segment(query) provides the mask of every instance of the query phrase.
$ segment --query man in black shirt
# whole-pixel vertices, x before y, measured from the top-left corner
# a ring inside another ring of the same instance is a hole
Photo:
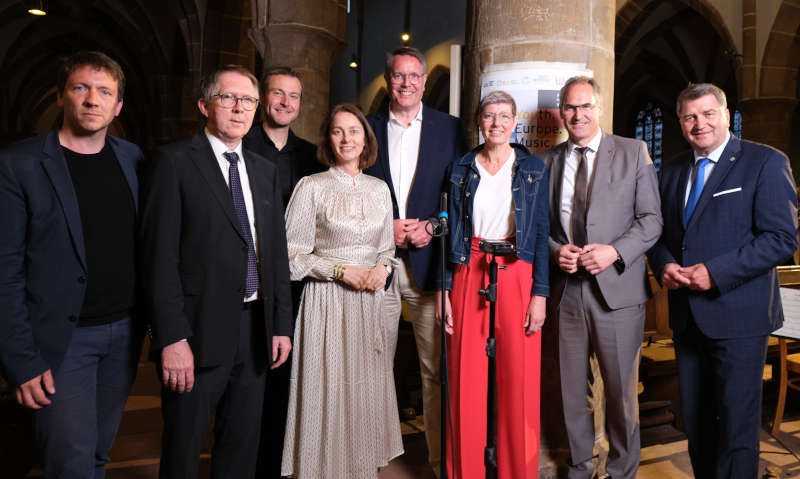
[[[15,388],[16,400],[33,411],[36,442],[43,455],[45,476],[71,478],[102,477],[136,369],[140,336],[132,318],[136,285],[134,243],[138,195],[137,167],[143,156],[138,146],[107,134],[108,126],[121,111],[125,79],[119,64],[100,52],[80,52],[66,59],[57,74],[58,105],[63,108],[63,123],[57,130],[17,143],[0,152],[0,323],[0,362],[2,373]]]
[[[284,211],[297,183],[302,177],[323,171],[325,167],[316,160],[316,147],[311,143],[295,135],[290,126],[299,114],[302,91],[300,72],[288,67],[274,67],[267,70],[259,86],[262,109],[262,122],[254,124],[243,140],[244,147],[261,155],[277,167]],[[257,477],[280,478],[280,468],[288,403],[289,377],[291,370],[291,358],[284,367],[270,370],[268,374],[268,386],[266,390],[257,473]],[[291,283],[293,318],[296,316],[303,285],[302,280]]]
[[[316,146],[302,138],[295,135],[291,128],[291,124],[299,115],[302,92],[302,84],[299,72],[289,67],[273,67],[266,72],[260,84],[262,115],[262,121],[254,124],[243,140],[245,148],[252,150],[270,161],[277,167],[284,210],[287,205],[296,184],[302,177],[319,172],[325,169],[316,159]]]

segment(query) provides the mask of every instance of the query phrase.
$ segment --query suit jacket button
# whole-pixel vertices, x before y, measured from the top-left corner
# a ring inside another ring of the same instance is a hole
[[[68,317],[69,321],[73,322],[77,322],[78,318],[76,315],[71,315]]]
[[[239,288],[238,291],[240,294],[244,294],[245,292],[245,288]]]
[[[81,285],[82,284],[86,283],[86,278],[84,276],[80,276],[78,277],[78,281]]]
[[[465,261],[466,260],[465,256],[461,256],[460,259],[461,261]]]

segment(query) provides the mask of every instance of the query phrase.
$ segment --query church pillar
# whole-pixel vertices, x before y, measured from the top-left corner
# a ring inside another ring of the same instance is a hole
[[[778,149],[787,154],[790,150],[792,138],[792,124],[793,114],[798,103],[796,98],[752,98],[740,100],[738,106],[742,114],[742,136],[746,139],[766,144]]]
[[[280,65],[292,67],[300,71],[303,77],[303,94],[300,115],[293,125],[293,130],[300,136],[314,143],[318,140],[319,128],[329,108],[331,67],[345,45],[346,13],[346,0],[256,0],[256,14],[250,35],[263,59],[265,68]]]
[[[607,131],[611,130],[613,109],[615,0],[573,0],[561,2],[542,0],[468,0],[466,47],[463,61],[464,73],[463,109],[466,125],[474,140],[477,130],[472,117],[479,100],[481,74],[491,65],[519,62],[541,61],[546,62],[569,62],[583,65],[592,71],[601,88],[604,111],[600,126]]]
[[[561,2],[545,0],[468,0],[466,47],[463,60],[464,68],[463,112],[464,124],[473,145],[478,135],[474,115],[479,99],[481,87],[481,76],[490,66],[518,62],[567,62],[592,71],[594,78],[598,81],[604,111],[600,123],[604,131],[612,132],[613,104],[615,16],[617,2],[613,0],[568,0]],[[550,317],[544,326],[541,361],[541,440],[540,477],[557,477],[557,469],[563,469],[569,456],[562,411],[555,322]],[[605,444],[602,392],[602,384],[594,383],[592,394],[596,411],[596,440],[601,456],[605,456]]]

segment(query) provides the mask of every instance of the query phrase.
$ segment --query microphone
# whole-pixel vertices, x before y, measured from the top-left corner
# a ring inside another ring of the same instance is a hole
[[[440,203],[439,222],[440,230],[440,234],[444,235],[448,234],[448,215],[447,211],[448,207],[448,199],[447,192],[441,192]]]
[[[440,199],[440,212],[435,216],[428,218],[432,231],[428,231],[428,234],[436,237],[448,235],[448,228],[447,221],[448,223],[447,202],[447,192],[442,192]]]

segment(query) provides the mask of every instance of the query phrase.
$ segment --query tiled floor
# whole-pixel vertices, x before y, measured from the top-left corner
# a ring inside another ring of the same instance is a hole
[[[111,454],[113,461],[108,467],[107,479],[148,479],[157,477],[160,442],[161,420],[159,406],[159,388],[152,365],[142,362],[137,380],[129,400],[117,440]],[[781,425],[781,431],[776,439],[763,430],[761,436],[761,477],[800,477],[800,420],[792,420]],[[643,449],[638,477],[644,479],[683,479],[692,477],[685,440],[666,444],[653,445]],[[406,454],[395,460],[380,473],[379,479],[431,479],[433,475],[425,463],[426,451],[420,419],[402,424]],[[208,453],[203,454],[202,478],[208,477]],[[767,467],[774,468],[779,476],[764,476]],[[27,477],[41,477],[41,472],[34,471]]]

